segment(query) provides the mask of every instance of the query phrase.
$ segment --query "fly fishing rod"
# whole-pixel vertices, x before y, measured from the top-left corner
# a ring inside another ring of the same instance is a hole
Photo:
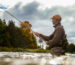
[[[16,16],[12,15],[9,11],[5,11],[5,12],[14,18],[19,22],[21,23],[22,21],[17,18]],[[41,37],[38,38],[40,38],[39,41],[41,44],[43,42]],[[33,33],[34,36],[35,34],[35,33],[31,28],[31,32]]]
[[[15,18],[17,21],[22,22],[20,20],[9,12],[7,11],[5,11],[5,12]]]

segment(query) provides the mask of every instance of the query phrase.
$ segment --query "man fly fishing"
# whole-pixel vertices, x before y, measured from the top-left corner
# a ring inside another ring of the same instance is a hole
[[[62,25],[61,24],[61,19],[62,19],[60,15],[55,15],[51,18],[52,20],[52,22],[54,26],[53,26],[55,29],[53,33],[49,36],[46,36],[37,32],[35,32],[35,35],[41,38],[46,41],[46,44],[50,46],[51,50],[51,54],[54,55],[58,55],[56,56],[63,55],[65,54],[68,43],[66,38],[65,31]]]

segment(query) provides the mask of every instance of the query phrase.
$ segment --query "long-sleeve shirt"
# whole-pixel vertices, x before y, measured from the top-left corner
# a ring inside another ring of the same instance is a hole
[[[63,38],[65,36],[65,32],[63,26],[60,24],[58,24],[55,28],[54,32],[49,36],[47,36],[40,34],[40,36],[43,40],[48,41],[48,43],[50,47],[57,46]]]

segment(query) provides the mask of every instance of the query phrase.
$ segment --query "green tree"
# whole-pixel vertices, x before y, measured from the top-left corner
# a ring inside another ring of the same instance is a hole
[[[13,47],[18,48],[18,47],[21,48],[25,48],[25,41],[23,36],[22,35],[20,28],[16,27],[14,22],[12,21],[13,20],[9,21],[9,23],[7,27],[7,30],[9,33],[10,38],[9,39],[10,42]]]
[[[0,46],[4,46],[3,47],[5,46],[10,47],[11,45],[8,39],[9,36],[7,32],[6,31],[6,23],[4,22],[0,19]]]
[[[75,52],[75,47],[74,43],[71,43],[68,45],[67,52],[71,52],[71,53]]]

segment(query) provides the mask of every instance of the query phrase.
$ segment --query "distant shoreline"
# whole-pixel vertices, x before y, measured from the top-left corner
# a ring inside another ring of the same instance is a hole
[[[12,48],[4,47],[0,47],[0,52],[28,52],[37,53],[35,52],[40,53],[50,53],[50,50],[42,49],[30,49],[18,48]]]

